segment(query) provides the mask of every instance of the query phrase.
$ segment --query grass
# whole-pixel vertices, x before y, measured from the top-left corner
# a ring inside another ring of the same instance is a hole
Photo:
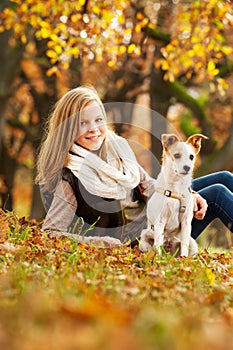
[[[19,218],[15,214],[0,211],[0,348],[4,350],[50,349],[75,350],[116,350],[133,349],[138,350],[157,349],[172,350],[233,349],[233,255],[232,251],[216,252],[200,251],[197,256],[177,259],[169,255],[158,255],[155,251],[144,255],[136,248],[123,247],[115,249],[88,247],[64,237],[53,238],[42,232],[38,223]]]

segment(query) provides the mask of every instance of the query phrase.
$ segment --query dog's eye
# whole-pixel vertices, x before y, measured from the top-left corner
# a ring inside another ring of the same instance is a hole
[[[174,156],[174,158],[178,159],[182,157],[181,156],[179,153],[175,153]]]
[[[193,160],[194,159],[194,155],[192,153],[190,156],[190,160]]]

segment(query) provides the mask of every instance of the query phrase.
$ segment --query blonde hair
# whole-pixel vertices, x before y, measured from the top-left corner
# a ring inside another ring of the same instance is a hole
[[[38,156],[37,167],[37,173],[36,182],[43,186],[43,190],[51,191],[53,192],[61,174],[62,169],[67,161],[68,153],[72,145],[77,138],[80,122],[79,118],[80,112],[89,102],[96,101],[99,105],[105,118],[106,118],[104,107],[95,89],[91,86],[80,86],[69,91],[62,97],[56,103],[48,121],[47,125]]]

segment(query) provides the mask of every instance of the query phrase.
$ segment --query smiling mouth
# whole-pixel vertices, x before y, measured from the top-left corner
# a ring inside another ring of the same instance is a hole
[[[86,137],[87,140],[93,141],[97,141],[101,135],[96,135],[92,136]]]

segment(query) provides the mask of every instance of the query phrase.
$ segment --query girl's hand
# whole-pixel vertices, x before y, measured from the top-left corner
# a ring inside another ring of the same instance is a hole
[[[202,220],[204,217],[206,213],[208,206],[206,200],[197,193],[193,193],[194,197],[194,207],[193,211],[194,213],[194,217],[199,220]]]

